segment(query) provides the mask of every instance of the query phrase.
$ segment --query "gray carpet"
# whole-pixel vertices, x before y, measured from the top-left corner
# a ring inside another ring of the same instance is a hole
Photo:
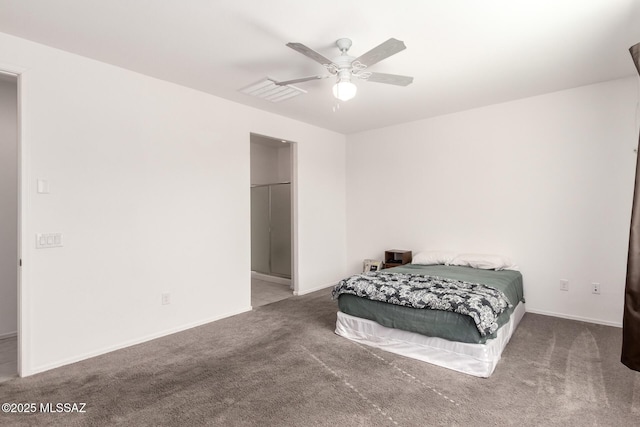
[[[640,418],[640,375],[620,365],[621,329],[531,314],[526,314],[491,378],[480,379],[363,346],[333,334],[336,306],[326,290],[270,304],[240,315],[24,379],[17,379],[0,384],[0,402],[86,402],[86,413],[0,414],[0,425],[82,425],[171,426],[176,425],[259,426],[421,426],[455,425],[635,426]]]

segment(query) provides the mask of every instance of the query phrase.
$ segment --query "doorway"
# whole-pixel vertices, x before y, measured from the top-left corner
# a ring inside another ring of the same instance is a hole
[[[293,143],[279,139],[250,134],[251,188],[251,295],[252,308],[285,299],[293,295],[294,284],[293,203]]]
[[[16,75],[0,72],[0,383],[18,375],[18,293],[19,273],[18,260],[19,246],[18,242],[19,230],[18,203],[19,197],[18,164],[19,154],[18,145],[18,79]]]

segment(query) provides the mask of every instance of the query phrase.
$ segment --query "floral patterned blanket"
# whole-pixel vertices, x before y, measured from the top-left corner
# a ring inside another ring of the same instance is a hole
[[[420,309],[431,309],[449,311],[470,316],[482,336],[494,333],[498,328],[497,318],[506,309],[512,306],[503,292],[486,285],[432,276],[416,274],[398,273],[380,271],[355,275],[341,281],[335,286],[332,292],[333,299],[337,299],[342,294],[350,294],[372,300]]]

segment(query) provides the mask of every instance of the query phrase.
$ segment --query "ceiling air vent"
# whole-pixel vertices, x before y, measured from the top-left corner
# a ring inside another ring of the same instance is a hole
[[[242,89],[238,90],[248,95],[258,97],[274,103],[280,102],[305,93],[307,92],[292,85],[277,85],[274,80],[267,78]]]

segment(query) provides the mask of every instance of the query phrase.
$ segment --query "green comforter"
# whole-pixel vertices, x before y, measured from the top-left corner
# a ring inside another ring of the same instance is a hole
[[[345,294],[340,296],[338,302],[340,311],[350,315],[375,321],[383,326],[399,329],[454,341],[470,343],[483,343],[495,337],[495,333],[490,335],[481,336],[472,319],[468,316],[446,311],[410,308],[377,301],[373,301],[352,295]],[[520,272],[508,270],[499,271],[475,269],[470,267],[448,266],[439,265],[427,266],[410,264],[387,270],[391,272],[422,274],[449,278],[491,286],[503,292],[514,307],[507,309],[499,316],[497,321],[499,326],[504,325],[509,319],[515,307],[520,301],[524,302],[522,276]]]

